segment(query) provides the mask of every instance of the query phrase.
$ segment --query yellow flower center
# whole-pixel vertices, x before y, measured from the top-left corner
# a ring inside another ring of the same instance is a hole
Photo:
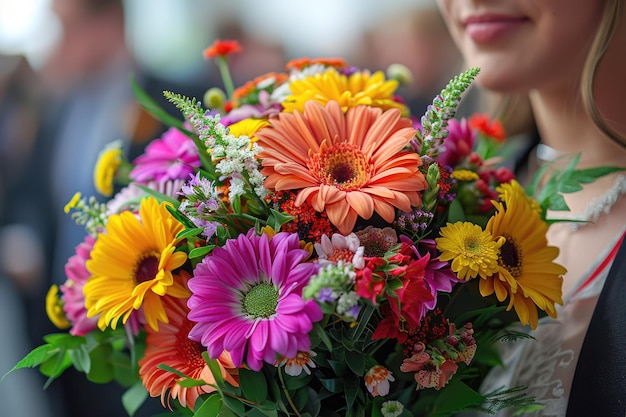
[[[515,279],[522,275],[523,265],[522,259],[523,259],[521,250],[513,238],[509,235],[505,235],[506,241],[500,249],[500,254],[498,260],[499,265],[506,269]]]
[[[149,252],[143,254],[135,265],[133,273],[133,278],[136,284],[148,281],[154,279],[158,271],[159,261],[159,254],[156,252]]]
[[[309,162],[309,167],[311,171],[319,180],[323,184],[335,186],[344,191],[350,191],[358,189],[365,185],[370,177],[373,167],[369,164],[365,155],[360,148],[346,142],[342,142],[329,148],[322,147],[321,153],[312,156]]]

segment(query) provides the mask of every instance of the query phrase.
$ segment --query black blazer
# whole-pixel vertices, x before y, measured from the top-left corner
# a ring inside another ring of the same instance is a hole
[[[626,417],[626,240],[623,240],[610,271],[594,312],[581,351],[575,373],[566,416],[571,417]]]

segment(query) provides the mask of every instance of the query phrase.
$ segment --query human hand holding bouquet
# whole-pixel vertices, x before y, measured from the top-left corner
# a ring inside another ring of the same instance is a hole
[[[557,316],[555,304],[560,304],[563,267],[553,262],[559,250],[546,244],[548,200],[532,199],[507,170],[492,163],[503,136],[498,124],[478,115],[468,120],[453,119],[461,96],[479,70],[473,68],[452,80],[418,121],[394,92],[399,83],[381,73],[350,67],[341,59],[305,59],[289,62],[286,73],[266,74],[234,90],[228,74],[227,55],[239,49],[237,43],[217,42],[206,53],[219,61],[227,92],[207,92],[208,111],[196,101],[170,92],[164,93],[184,114],[184,121],[172,119],[139,89],[138,101],[172,127],[131,164],[128,183],[105,205],[77,196],[66,207],[88,233],[67,265],[67,284],[50,290],[48,311],[53,322],[70,332],[46,336],[45,341],[13,368],[38,367],[51,381],[72,365],[94,382],[116,381],[130,388],[123,401],[131,416],[148,395],[158,396],[173,415],[218,416],[370,416],[450,415],[467,408],[492,412],[505,407],[537,407],[520,386],[482,395],[476,390],[484,373],[499,362],[496,341],[530,336],[508,330],[506,325],[518,321],[534,329],[540,315]],[[94,175],[101,191],[111,194],[113,181],[126,163],[118,146],[105,148]]]

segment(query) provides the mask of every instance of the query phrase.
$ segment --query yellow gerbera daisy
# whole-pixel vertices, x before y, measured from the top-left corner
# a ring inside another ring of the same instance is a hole
[[[406,115],[407,111],[406,106],[394,100],[393,95],[398,86],[398,82],[394,80],[386,80],[383,72],[379,71],[371,74],[367,71],[358,71],[349,76],[340,73],[333,67],[323,73],[319,73],[291,83],[290,87],[292,94],[282,103],[286,112],[303,111],[305,102],[312,101],[325,105],[330,101],[335,101],[339,103],[344,113],[349,108],[361,105],[366,105],[383,109],[398,108]]]
[[[257,141],[256,132],[265,127],[269,126],[269,122],[264,119],[257,119],[249,118],[234,123],[229,126],[229,133],[232,135],[237,137],[247,135],[250,139],[250,143],[253,143]]]
[[[188,256],[183,252],[175,252],[177,242],[176,235],[184,228],[166,209],[167,202],[159,203],[154,197],[143,199],[139,211],[140,220],[131,212],[127,211],[109,217],[106,231],[99,235],[86,266],[92,275],[84,287],[85,301],[88,317],[93,317],[99,314],[98,325],[101,330],[109,325],[114,329],[121,317],[124,324],[132,312],[142,307],[148,325],[153,329],[158,330],[158,321],[168,323],[161,297],[166,294],[179,298],[186,297],[190,294],[184,284],[175,280],[172,271],[184,264]]]
[[[542,221],[522,187],[513,182],[512,185],[503,189],[503,202],[494,202],[497,212],[489,221],[485,229],[494,236],[506,239],[500,250],[498,273],[480,281],[480,292],[484,297],[495,293],[499,301],[504,301],[508,294],[510,298],[507,310],[514,308],[522,324],[529,324],[534,330],[538,323],[537,307],[552,317],[556,317],[555,303],[562,304],[562,275],[566,273],[566,268],[552,261],[558,256],[559,248],[548,246],[546,236],[548,225]]]
[[[504,183],[497,187],[496,190],[499,194],[499,201],[507,201],[513,195],[521,196],[531,207],[535,211],[541,216],[542,210],[541,206],[538,201],[534,199],[526,193],[522,186],[517,182],[517,181],[513,180],[509,183]]]
[[[113,184],[116,173],[122,162],[122,157],[123,153],[121,141],[116,141],[107,145],[100,153],[94,169],[94,184],[97,191],[105,196],[111,196],[113,193]]]
[[[479,275],[483,278],[487,278],[498,271],[498,250],[505,240],[495,240],[491,234],[475,224],[468,222],[447,223],[440,231],[440,237],[435,239],[437,244],[437,249],[442,252],[439,260],[446,261],[452,260],[451,267],[460,279],[467,280],[474,278]]]

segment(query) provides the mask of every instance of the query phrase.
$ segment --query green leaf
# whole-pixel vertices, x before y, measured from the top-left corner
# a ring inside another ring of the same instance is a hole
[[[264,374],[261,372],[257,372],[243,368],[242,367],[239,371],[240,386],[243,392],[245,398],[249,399],[251,401],[259,403],[266,399],[268,392],[267,383]]]
[[[341,376],[345,374],[347,370],[347,367],[345,362],[328,359],[328,363],[329,365],[333,370],[337,376]]]
[[[205,350],[202,354],[203,358],[207,364],[215,380],[217,386],[223,386],[225,382],[224,378],[223,378],[220,365],[217,360],[211,359]]]
[[[204,229],[201,227],[195,227],[197,228],[186,229],[180,232],[176,235],[176,239],[183,239],[196,236],[203,232]]]
[[[186,227],[184,228],[191,229],[196,227],[196,226],[188,217],[176,208],[175,208],[170,205],[169,205],[165,207],[170,213],[174,217],[182,224]]]
[[[219,415],[223,405],[223,401],[219,394],[214,394],[209,396],[207,400],[198,408],[196,410],[194,417],[216,417]]]
[[[47,361],[58,353],[58,348],[50,344],[46,344],[37,347],[32,350],[13,367],[12,369],[5,373],[0,381],[6,377],[10,373],[16,370],[26,368],[33,368],[39,366],[43,363]]]
[[[135,186],[139,188],[147,194],[157,199],[158,202],[160,203],[165,201],[170,203],[177,208],[181,205],[179,201],[167,195],[152,189],[144,185],[134,184]]]
[[[438,416],[448,416],[466,409],[470,406],[479,405],[484,401],[485,397],[481,395],[462,382],[457,379],[454,378],[443,388],[439,391],[434,403],[436,414]]]
[[[338,393],[343,391],[344,387],[344,378],[320,378],[319,380],[322,385],[329,391],[333,393]]]
[[[133,416],[137,410],[138,410],[148,397],[148,393],[142,384],[139,382],[129,388],[122,396],[122,403],[129,416]]]
[[[285,374],[284,379],[285,385],[288,390],[295,390],[308,385],[312,380],[314,376],[306,374],[306,372],[302,372],[299,376],[292,376]]]
[[[68,353],[72,362],[74,367],[80,372],[89,373],[91,366],[91,362],[89,350],[87,349],[86,345],[82,345],[77,349],[70,349]]]
[[[139,104],[158,120],[169,126],[173,126],[181,130],[186,131],[186,130],[182,121],[172,116],[166,111],[146,92],[139,85],[136,81],[133,75],[131,75],[131,85],[136,98]]]
[[[329,351],[333,352],[333,346],[331,341],[328,335],[325,330],[319,323],[315,323],[314,326],[314,331],[321,341],[322,341]]]
[[[281,229],[281,226],[295,219],[295,217],[291,216],[275,210],[274,209],[270,209],[271,214],[267,220],[267,224],[275,230],[277,231]]]
[[[113,366],[110,360],[112,352],[112,346],[109,344],[104,344],[96,347],[90,353],[91,366],[88,374],[87,375],[87,379],[95,383],[107,383],[113,380],[115,376]]]
[[[203,246],[195,248],[190,251],[188,256],[190,260],[191,259],[192,259],[205,256],[206,255],[212,251],[215,247],[215,245],[206,245],[208,246]]]
[[[346,351],[346,361],[348,366],[355,374],[359,376],[363,376],[365,372],[364,356],[362,352],[352,351]]]
[[[239,399],[228,396],[222,396],[223,400],[226,406],[234,413],[238,416],[244,417],[248,414],[246,414],[246,410],[244,405]]]
[[[354,376],[350,376],[345,378],[344,385],[344,389],[347,408],[349,411],[354,405],[354,403],[360,390],[359,391],[360,380]]]
[[[459,199],[455,199],[449,204],[448,218],[448,222],[453,223],[461,221],[465,221],[466,219],[465,213],[462,205]]]
[[[72,365],[72,363],[66,348],[60,348],[57,354],[51,357],[40,365],[40,371],[43,375],[51,377],[52,380],[62,374],[65,369]],[[46,387],[51,380],[47,380],[49,381],[43,386]]]
[[[196,379],[192,378],[185,374],[165,364],[158,364],[157,368],[165,370],[169,372],[173,373],[183,379],[183,380],[176,382],[180,385],[186,388],[207,385],[207,383],[203,380]]]
[[[81,336],[74,336],[68,333],[60,333],[56,334],[50,334],[43,337],[44,341],[53,345],[57,347],[64,347],[69,349],[73,349],[78,348],[82,345],[86,343],[86,338]]]
[[[372,315],[376,309],[373,305],[367,304],[363,310],[360,316],[358,324],[354,330],[352,335],[353,340],[360,340],[361,337],[364,331],[367,327],[370,321]]]

